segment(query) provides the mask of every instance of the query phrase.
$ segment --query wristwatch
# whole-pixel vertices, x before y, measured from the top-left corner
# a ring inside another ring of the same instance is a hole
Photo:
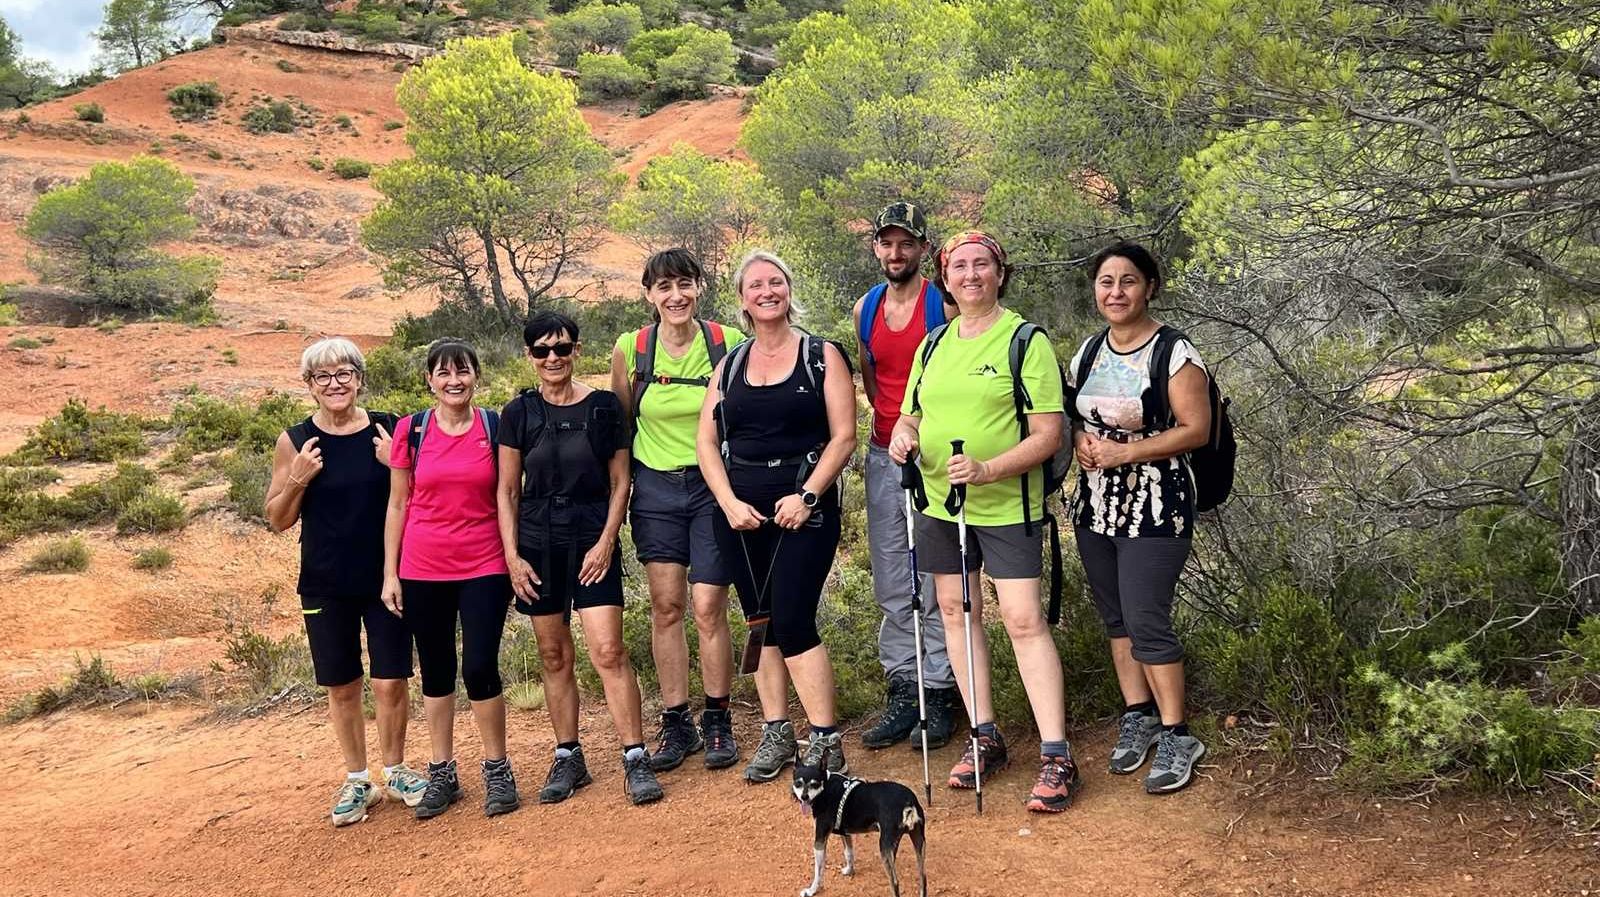
[[[802,488],[799,492],[803,504],[808,508],[815,508],[819,501],[819,497],[815,492]]]

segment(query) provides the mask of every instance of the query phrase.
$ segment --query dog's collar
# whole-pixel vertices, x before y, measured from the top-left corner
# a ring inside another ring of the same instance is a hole
[[[835,833],[843,834],[844,814],[847,800],[853,790],[863,783],[863,779],[851,777],[846,777],[844,790],[840,797],[837,807],[833,828]]]

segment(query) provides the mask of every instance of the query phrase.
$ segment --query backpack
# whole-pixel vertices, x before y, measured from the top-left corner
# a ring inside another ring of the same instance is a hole
[[[858,341],[864,357],[868,363],[877,364],[870,348],[871,332],[880,307],[887,291],[888,285],[885,281],[871,288],[863,297],[863,306],[857,330]],[[924,305],[924,328],[929,331],[947,323],[944,295],[932,281],[924,281],[923,301]]]
[[[709,386],[709,377],[696,378],[658,377],[654,374],[659,324],[653,323],[637,330],[635,338],[635,366],[632,395],[632,410],[636,418],[640,413],[642,399],[647,387],[653,383],[669,384],[673,383],[703,387]],[[723,329],[718,322],[697,320],[705,341],[712,370],[728,352]]]
[[[1237,445],[1229,411],[1231,400],[1222,396],[1216,378],[1207,371],[1208,395],[1212,413],[1210,438],[1206,444],[1188,453],[1189,466],[1194,476],[1196,511],[1210,511],[1221,505],[1231,493],[1234,478]],[[1142,398],[1147,429],[1171,427],[1175,421],[1168,397],[1171,356],[1176,343],[1189,337],[1179,329],[1163,325],[1155,336],[1156,342],[1151,355],[1149,376],[1151,385]],[[1100,348],[1106,341],[1108,330],[1103,330],[1086,341],[1078,368],[1076,381],[1080,386],[1086,381]],[[1077,414],[1074,401],[1069,407],[1075,418]]]
[[[420,448],[433,412],[431,408],[419,413],[411,415],[411,424],[407,439],[412,461],[412,472],[413,478],[420,460]],[[500,418],[497,411],[480,407],[475,409],[479,417],[483,421],[488,438],[491,458],[498,472],[498,445],[497,438]]]
[[[286,432],[294,449],[298,452],[311,437],[311,417],[307,418],[287,428]],[[398,420],[397,416],[392,413],[368,410],[368,414],[370,423],[380,425],[393,434]]]
[[[1012,382],[1013,404],[1021,440],[1029,436],[1028,413],[1034,406],[1022,377],[1023,364],[1027,350],[1034,337],[1046,335],[1043,328],[1025,320],[1014,330],[1008,346],[1008,367]],[[1052,556],[1051,581],[1051,598],[1048,613],[1048,621],[1052,626],[1059,622],[1062,586],[1062,559],[1058,521],[1047,507],[1041,507],[1039,519],[1035,520],[1032,514],[1028,472],[1024,471],[1020,477],[1025,531],[1031,535],[1036,523],[1048,522]],[[1062,443],[1055,453],[1043,462],[1041,471],[1044,487],[1042,495],[1046,504],[1050,495],[1060,491],[1072,461],[1072,435],[1064,429]],[[948,329],[949,324],[943,324],[930,331],[922,351],[922,365],[925,372],[933,351]],[[1057,365],[1064,397],[1067,393],[1065,369],[1058,360]],[[920,409],[920,380],[914,390],[913,407]]]
[[[825,381],[826,367],[825,344],[832,343],[845,360],[847,371],[853,374],[847,355],[837,342],[805,332],[802,343],[800,365],[818,401],[826,403],[822,386]],[[715,410],[721,453],[725,463],[732,458],[728,445],[726,424],[721,397],[725,395],[735,376],[742,376],[754,339],[748,339],[733,348],[729,354],[719,379],[719,400]]]
[[[603,418],[612,413],[613,409],[592,402],[589,413],[584,421],[575,423],[567,421],[562,422],[561,429],[583,430],[595,456],[603,464],[609,461],[619,447],[610,443],[606,438],[608,430]],[[518,399],[525,403],[524,434],[531,434],[530,447],[542,440],[545,423],[544,409],[545,403],[541,393],[535,388],[528,388],[519,392]]]

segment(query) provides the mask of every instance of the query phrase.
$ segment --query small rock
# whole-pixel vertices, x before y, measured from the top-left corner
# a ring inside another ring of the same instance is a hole
[[[1031,829],[1025,827],[1020,829],[1019,830],[1018,835],[1022,837],[1027,837],[1032,835]]]
[[[1237,728],[1239,722],[1238,715],[1230,714],[1224,719],[1224,730],[1232,730]]]

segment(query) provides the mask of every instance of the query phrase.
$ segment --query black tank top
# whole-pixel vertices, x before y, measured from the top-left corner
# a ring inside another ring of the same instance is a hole
[[[723,411],[729,450],[736,458],[758,462],[804,455],[828,441],[830,434],[825,401],[821,393],[823,380],[819,376],[815,389],[802,368],[804,337],[797,342],[794,368],[784,381],[764,386],[750,385],[743,373],[731,379],[723,399]]]
[[[299,594],[323,597],[373,597],[381,591],[383,579],[383,533],[389,493],[390,471],[376,459],[372,439],[377,436],[376,423],[381,423],[393,434],[394,416],[370,411],[368,427],[350,435],[333,435],[322,430],[309,418],[289,430],[291,442],[297,450],[311,437],[318,436],[324,467],[305,490],[301,505],[301,566],[298,584]]]

